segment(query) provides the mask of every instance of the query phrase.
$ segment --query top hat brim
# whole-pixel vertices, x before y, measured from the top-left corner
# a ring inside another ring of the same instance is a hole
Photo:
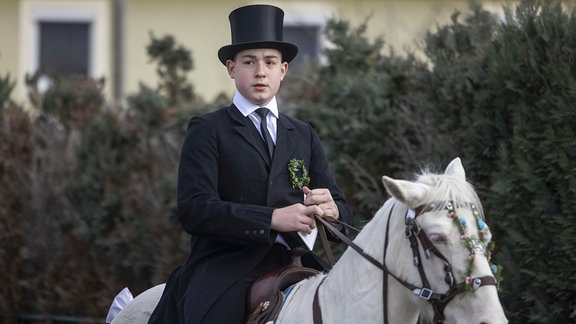
[[[279,50],[282,54],[282,62],[291,62],[296,56],[298,52],[298,47],[295,45],[290,43],[275,41],[262,41],[258,42],[254,42],[238,43],[221,47],[218,52],[218,58],[225,66],[228,59],[233,60],[238,52],[249,49],[257,49],[262,48],[269,49],[274,49]]]

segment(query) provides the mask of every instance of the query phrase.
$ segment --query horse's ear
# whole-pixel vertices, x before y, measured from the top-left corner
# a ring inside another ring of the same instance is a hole
[[[465,171],[459,157],[457,157],[450,162],[445,171],[445,174],[457,177],[459,177],[465,180],[466,178]]]
[[[382,179],[384,185],[389,193],[395,198],[400,201],[404,203],[411,208],[414,208],[420,205],[420,202],[425,196],[429,187],[428,185],[420,183],[416,183],[408,181],[402,180],[396,180],[386,176],[383,176]]]

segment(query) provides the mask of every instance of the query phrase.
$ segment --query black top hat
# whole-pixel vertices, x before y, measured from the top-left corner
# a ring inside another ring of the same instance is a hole
[[[280,8],[269,5],[251,5],[238,8],[231,12],[229,16],[232,40],[232,44],[220,48],[218,52],[218,59],[225,65],[228,59],[234,59],[235,55],[242,50],[258,48],[269,48],[276,49],[282,52],[283,57],[283,61],[289,62],[295,58],[298,52],[298,46],[283,41],[283,23],[284,13]]]

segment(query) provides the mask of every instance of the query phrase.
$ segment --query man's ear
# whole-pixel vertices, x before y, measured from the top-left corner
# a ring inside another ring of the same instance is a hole
[[[229,59],[226,61],[226,65],[227,71],[231,79],[234,79],[235,66],[235,62],[233,60]]]
[[[283,80],[287,73],[289,64],[288,63],[284,61],[283,63],[282,61],[281,72],[281,80]]]

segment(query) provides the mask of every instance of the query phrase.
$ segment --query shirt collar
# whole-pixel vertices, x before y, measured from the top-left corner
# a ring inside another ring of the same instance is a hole
[[[253,113],[257,109],[262,107],[252,103],[243,96],[240,92],[236,91],[233,100],[234,105],[236,106],[243,115],[245,117]],[[275,95],[269,103],[264,106],[268,108],[275,117],[278,118],[278,109]]]

